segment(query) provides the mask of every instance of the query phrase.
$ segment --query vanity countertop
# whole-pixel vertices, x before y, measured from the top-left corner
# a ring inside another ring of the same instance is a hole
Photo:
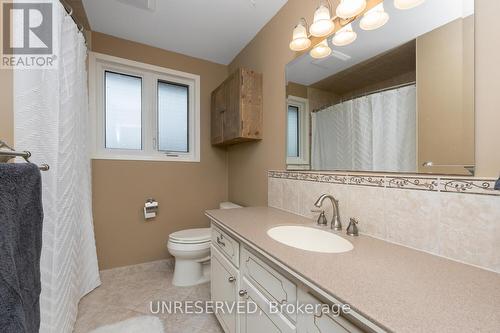
[[[345,235],[345,230],[337,234],[351,241],[354,246],[353,251],[337,254],[313,253],[284,245],[270,238],[267,234],[267,230],[277,225],[316,225],[311,219],[269,207],[252,207],[246,208],[223,210],[210,210],[205,213],[218,224],[244,242],[261,250],[322,290],[350,306],[365,317],[394,332],[500,332],[500,274],[495,273],[367,236],[351,237]]]

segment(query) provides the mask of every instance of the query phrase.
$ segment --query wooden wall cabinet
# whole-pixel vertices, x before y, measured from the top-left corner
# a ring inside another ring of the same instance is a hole
[[[212,92],[211,99],[211,143],[214,145],[229,145],[247,141],[262,140],[263,117],[262,84],[262,75],[251,70],[245,69],[239,69],[232,74],[217,88]]]

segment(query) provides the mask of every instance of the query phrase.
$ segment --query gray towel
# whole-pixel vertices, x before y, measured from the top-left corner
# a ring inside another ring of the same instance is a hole
[[[40,324],[39,298],[41,289],[40,274],[40,259],[42,240],[42,227],[43,215],[41,191],[41,175],[36,165],[27,163],[0,163],[0,332],[5,333],[38,333]]]

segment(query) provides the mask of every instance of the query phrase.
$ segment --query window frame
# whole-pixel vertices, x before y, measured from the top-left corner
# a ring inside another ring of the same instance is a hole
[[[200,75],[188,73],[103,54],[90,51],[89,56],[89,96],[91,155],[91,159],[134,160],[161,161],[200,162]],[[135,76],[142,78],[142,129],[142,150],[114,149],[105,147],[105,81],[104,76],[106,71]],[[158,128],[158,81],[188,86],[188,153],[159,151]]]
[[[286,101],[286,110],[287,114],[286,129],[287,136],[286,137],[286,164],[289,166],[308,166],[310,159],[310,137],[309,133],[310,123],[310,118],[309,103],[307,99],[295,96],[289,95]],[[299,145],[298,143],[299,157],[288,157],[288,111],[289,105],[298,108],[298,120],[299,122],[298,135]]]

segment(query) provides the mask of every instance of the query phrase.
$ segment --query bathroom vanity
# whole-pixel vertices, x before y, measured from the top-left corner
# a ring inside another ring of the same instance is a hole
[[[257,207],[228,210],[210,210],[205,213],[212,220],[211,271],[211,296],[213,301],[238,302],[253,302],[260,310],[253,314],[221,313],[216,315],[226,333],[305,332],[495,332],[500,324],[500,275],[433,255],[366,236],[350,237],[345,235],[345,231],[333,232],[353,244],[353,250],[341,253],[324,253],[307,251],[282,244],[270,237],[266,231],[277,226],[303,226],[318,228],[312,220],[276,209],[265,207]],[[320,311],[313,312],[293,311],[297,304],[319,304],[347,306],[351,309],[338,316]],[[281,311],[271,311],[270,303],[282,305]],[[321,227],[328,232],[332,232],[329,228]]]

